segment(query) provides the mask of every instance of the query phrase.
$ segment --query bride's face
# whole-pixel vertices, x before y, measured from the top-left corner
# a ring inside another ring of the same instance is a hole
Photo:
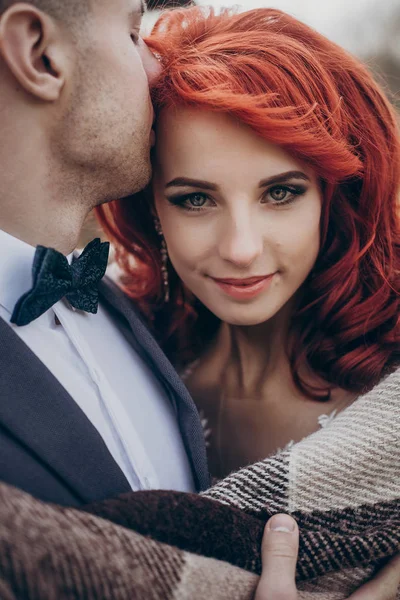
[[[321,195],[314,173],[277,146],[264,140],[247,127],[227,115],[190,109],[168,110],[161,114],[157,129],[156,162],[154,173],[154,190],[156,206],[173,266],[187,288],[222,321],[238,325],[255,325],[271,319],[293,296],[307,277],[317,258],[320,240]]]

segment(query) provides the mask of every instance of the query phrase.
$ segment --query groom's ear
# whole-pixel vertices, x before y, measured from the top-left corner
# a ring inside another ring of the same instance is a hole
[[[68,61],[63,33],[55,20],[49,15],[29,4],[18,3],[13,5],[2,14],[0,20],[0,55],[3,61],[13,75],[20,87],[33,96],[43,101],[51,102],[58,99],[64,86]]]

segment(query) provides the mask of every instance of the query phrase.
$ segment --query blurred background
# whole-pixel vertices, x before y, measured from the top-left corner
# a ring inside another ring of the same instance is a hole
[[[252,0],[244,0],[237,2],[230,0],[187,0],[147,0],[148,9],[143,22],[143,34],[149,34],[162,9],[187,6],[194,4],[205,6],[210,5],[216,8],[236,6],[241,10],[248,10],[259,7],[268,7],[277,8],[285,11],[311,26],[362,59],[375,74],[390,96],[400,113],[400,0]],[[83,246],[99,233],[94,217],[90,215],[84,229],[81,245]]]

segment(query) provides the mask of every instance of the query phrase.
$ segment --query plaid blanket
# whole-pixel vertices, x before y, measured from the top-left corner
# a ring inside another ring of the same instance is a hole
[[[329,425],[284,452],[234,473],[202,495],[158,491],[133,493],[89,507],[81,511],[44,504],[24,493],[0,484],[0,597],[5,600],[95,599],[198,600],[245,600],[253,597],[260,566],[260,544],[265,520],[278,511],[290,512],[299,522],[301,537],[297,575],[300,598],[306,600],[339,600],[345,598],[380,566],[381,562],[400,550],[400,368],[337,416]]]

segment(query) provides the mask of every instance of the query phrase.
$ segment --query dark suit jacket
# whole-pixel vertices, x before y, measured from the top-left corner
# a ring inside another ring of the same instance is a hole
[[[130,487],[124,475],[112,457],[99,434],[75,402],[47,368],[5,322],[0,318],[0,480],[20,488],[43,500],[70,506],[78,506],[114,496],[129,491]],[[112,281],[105,279],[100,286],[100,301],[113,315],[121,331],[163,384],[175,408],[180,429],[198,491],[209,486],[209,481],[203,432],[196,408],[188,392],[170,363],[148,330],[131,302]]]

